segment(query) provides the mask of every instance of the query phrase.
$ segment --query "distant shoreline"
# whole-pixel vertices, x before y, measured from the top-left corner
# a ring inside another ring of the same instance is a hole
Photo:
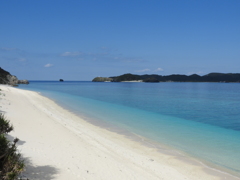
[[[195,74],[189,75],[182,75],[176,74],[168,75],[164,76],[155,74],[149,75],[147,74],[143,75],[139,75],[133,74],[127,73],[129,74],[124,74],[119,76],[107,77],[96,77],[91,81],[96,82],[106,82],[104,81],[111,82],[133,82],[137,81],[153,83],[164,82],[222,82],[226,83],[231,82],[235,82],[240,83],[240,73],[210,73],[206,75],[202,76]]]

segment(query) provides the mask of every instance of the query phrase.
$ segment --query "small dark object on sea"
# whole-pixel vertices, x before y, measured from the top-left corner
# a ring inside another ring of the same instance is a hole
[[[63,82],[65,80],[61,79],[59,81]]]

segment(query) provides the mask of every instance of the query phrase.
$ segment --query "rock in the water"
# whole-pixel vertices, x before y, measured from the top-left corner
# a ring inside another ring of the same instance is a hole
[[[62,82],[65,80],[61,79],[58,81]]]
[[[29,84],[29,81],[27,80],[18,80],[18,84]]]

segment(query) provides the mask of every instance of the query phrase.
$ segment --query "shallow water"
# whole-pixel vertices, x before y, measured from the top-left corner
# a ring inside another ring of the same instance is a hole
[[[53,99],[64,107],[69,109],[77,114],[86,116],[99,122],[110,124],[137,134],[152,140],[180,150],[190,155],[214,164],[228,169],[240,174],[240,84],[238,83],[108,83],[86,82],[32,82],[28,85],[20,85],[19,88],[37,91],[44,95]]]

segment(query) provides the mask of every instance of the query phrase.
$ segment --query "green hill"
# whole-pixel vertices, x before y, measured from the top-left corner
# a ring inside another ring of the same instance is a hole
[[[151,75],[145,74],[147,75],[137,75],[128,73],[126,74],[125,74],[118,76],[109,77],[109,81],[114,82],[133,81],[153,82],[240,82],[240,73],[210,73],[206,75],[202,76],[196,74],[188,75],[183,75],[177,74],[167,75],[165,76],[153,74]],[[96,77],[100,80],[103,79],[100,77]],[[96,78],[94,78],[93,81],[96,81]]]

